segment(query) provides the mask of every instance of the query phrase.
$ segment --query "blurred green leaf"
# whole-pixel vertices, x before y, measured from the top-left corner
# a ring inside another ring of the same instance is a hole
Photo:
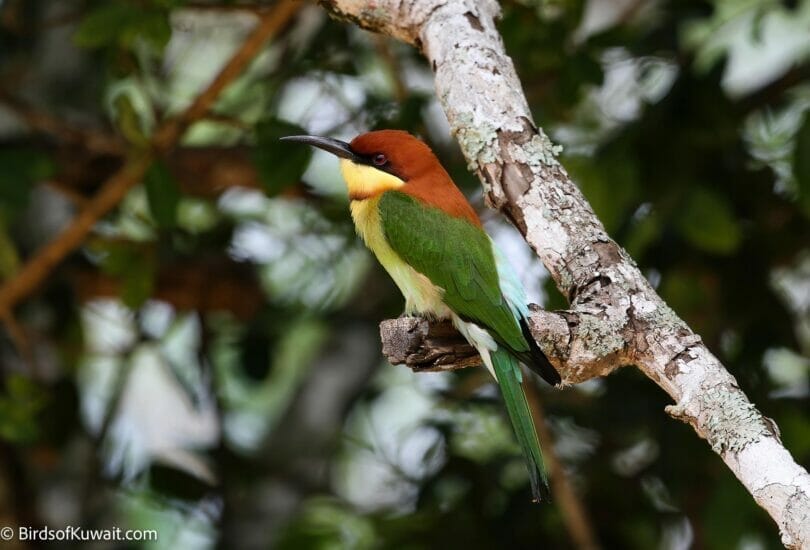
[[[172,31],[168,17],[168,13],[162,11],[150,10],[143,13],[139,19],[138,24],[129,30],[129,34],[124,39],[131,43],[139,37],[161,51],[168,43],[171,37]]]
[[[546,298],[546,302],[542,305],[548,310],[566,309],[569,305],[568,299],[562,294],[560,292],[554,281],[550,276],[543,282],[543,287]]]
[[[0,397],[0,437],[13,443],[29,443],[36,440],[40,431],[37,416],[46,404],[47,398],[42,388],[28,378],[19,374],[11,374],[5,378],[5,391]]]
[[[758,512],[749,495],[736,479],[726,473],[718,481],[716,488],[712,493],[704,510],[705,519],[702,523],[706,531],[706,542],[710,548],[721,550],[727,549],[731,550],[739,548],[740,539],[743,534],[754,525]]]
[[[114,104],[115,108],[114,121],[117,128],[130,143],[141,148],[146,148],[149,144],[149,140],[146,133],[142,119],[132,100],[128,95],[122,94],[116,98]]]
[[[114,45],[129,47],[139,38],[159,49],[164,48],[171,36],[171,29],[166,11],[153,9],[147,9],[130,2],[110,2],[91,11],[82,21],[74,37],[76,44],[81,47],[94,49]]]
[[[454,454],[464,457],[477,462],[487,462],[501,456],[518,456],[520,451],[516,443],[510,426],[504,416],[497,414],[492,414],[492,407],[476,406],[468,406],[457,412],[454,418],[456,429],[451,438],[451,443]]]
[[[271,196],[276,195],[286,188],[299,182],[311,158],[312,152],[310,147],[297,143],[283,142],[278,139],[285,136],[307,134],[304,129],[296,125],[277,119],[268,119],[259,123],[256,128],[257,145],[254,154],[254,161],[267,194]]]
[[[682,211],[677,220],[677,228],[685,238],[698,248],[710,253],[723,254],[730,254],[736,250],[742,240],[742,232],[729,203],[725,197],[702,187],[696,187],[690,192]]]
[[[7,149],[0,151],[0,210],[8,219],[12,219],[17,213],[27,205],[31,189],[34,184],[50,177],[54,171],[53,163],[47,155],[30,149]]]
[[[215,228],[221,219],[220,213],[216,206],[209,200],[192,197],[187,197],[180,202],[177,214],[177,223],[180,228],[192,234],[202,234]]]
[[[659,238],[663,224],[661,217],[656,211],[652,211],[643,216],[635,219],[629,231],[622,244],[631,257],[639,261],[648,247]]]
[[[575,56],[567,56],[563,65],[563,70],[561,71],[560,90],[565,97],[570,97],[572,101],[578,98],[584,91],[588,84],[598,86],[602,84],[604,76],[601,64],[590,56],[588,52],[584,51],[580,51]]]
[[[810,418],[806,415],[797,410],[789,410],[778,419],[783,440],[787,448],[797,457],[805,457],[810,456]]]
[[[810,110],[804,117],[803,122],[795,138],[795,146],[793,156],[793,171],[796,179],[798,202],[801,209],[806,216],[810,217]]]
[[[153,289],[156,267],[153,256],[137,243],[114,241],[98,241],[90,247],[101,254],[101,267],[104,272],[120,280],[122,285],[121,290],[121,300],[129,307],[134,309],[143,304],[151,295]]]
[[[0,280],[4,279],[16,271],[19,264],[19,256],[16,248],[8,233],[4,227],[0,224]]]
[[[660,292],[662,296],[669,305],[682,316],[698,311],[705,307],[709,299],[708,293],[701,283],[699,274],[685,269],[672,269],[664,275]]]
[[[631,155],[627,155],[617,147],[592,158],[580,156],[570,156],[562,162],[569,171],[598,216],[609,232],[615,232],[628,217],[630,208],[637,203],[640,189],[637,165]]]
[[[74,40],[78,46],[88,48],[97,48],[111,44],[117,41],[127,27],[137,20],[140,10],[129,3],[111,2],[92,11],[85,16],[74,36]]]
[[[147,262],[137,264],[133,265],[124,278],[121,299],[124,304],[133,309],[140,307],[151,295],[154,287],[154,277],[155,273],[152,265]]]
[[[277,546],[280,549],[316,548],[326,550],[349,548],[359,550],[376,547],[377,538],[374,525],[371,520],[355,512],[343,503],[334,499],[316,498],[304,503],[299,517],[287,527]]]
[[[144,182],[150,213],[160,228],[171,228],[176,226],[178,208],[181,198],[181,192],[174,178],[164,163],[155,161],[144,177]]]

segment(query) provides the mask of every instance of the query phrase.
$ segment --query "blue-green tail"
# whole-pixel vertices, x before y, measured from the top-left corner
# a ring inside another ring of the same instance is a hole
[[[504,349],[499,349],[491,353],[492,363],[515,434],[526,459],[534,498],[537,502],[549,499],[548,484],[539,441],[530,408],[522,387],[522,374],[518,361],[514,358]]]

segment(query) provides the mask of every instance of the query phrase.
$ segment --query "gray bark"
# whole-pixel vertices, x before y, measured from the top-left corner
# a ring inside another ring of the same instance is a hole
[[[634,364],[671,396],[675,403],[666,409],[670,415],[691,425],[708,443],[779,526],[782,542],[787,548],[810,548],[810,475],[796,463],[781,443],[776,425],[760,413],[740,389],[736,381],[690,328],[662,301],[626,252],[611,239],[589,205],[556,158],[559,150],[533,121],[516,72],[494,23],[500,11],[496,2],[489,0],[335,0],[322,2],[332,13],[373,31],[396,37],[419,48],[434,69],[437,94],[470,168],[480,177],[488,205],[509,217],[548,269],[561,292],[569,298],[570,310],[551,313],[535,308],[529,322],[534,336],[568,384],[607,374],[619,366]],[[383,346],[393,361],[420,366],[420,370],[474,364],[445,332],[437,339],[436,329],[424,321],[401,319],[382,324]]]

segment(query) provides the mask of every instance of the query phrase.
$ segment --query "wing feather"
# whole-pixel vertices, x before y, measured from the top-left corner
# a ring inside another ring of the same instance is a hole
[[[381,196],[378,206],[384,234],[389,246],[406,262],[444,290],[444,301],[457,315],[489,329],[495,339],[515,352],[527,352],[529,348],[512,308],[502,294],[498,269],[490,238],[483,230],[464,219],[450,216],[439,209],[422,203],[401,191],[387,191]]]

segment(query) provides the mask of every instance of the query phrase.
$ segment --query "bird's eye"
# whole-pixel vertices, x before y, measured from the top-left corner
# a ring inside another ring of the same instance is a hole
[[[373,163],[377,166],[381,166],[386,164],[388,161],[387,156],[381,153],[379,153],[373,156]]]

